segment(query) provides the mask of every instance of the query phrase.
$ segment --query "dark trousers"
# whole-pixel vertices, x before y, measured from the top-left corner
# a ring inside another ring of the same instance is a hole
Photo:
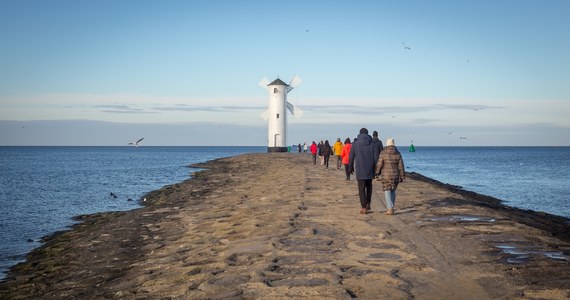
[[[370,206],[372,194],[372,179],[369,179],[365,180],[357,180],[358,183],[359,199],[360,197],[361,207],[362,208],[370,209]]]
[[[340,155],[336,155],[337,157],[337,170],[340,170],[342,166],[342,159]]]
[[[346,177],[348,179],[350,178],[350,174],[348,166],[348,164],[344,164]]]
[[[324,163],[327,169],[328,169],[329,165],[329,162],[330,156],[326,155],[324,157]]]
[[[314,165],[316,165],[316,154],[312,154],[313,162]]]

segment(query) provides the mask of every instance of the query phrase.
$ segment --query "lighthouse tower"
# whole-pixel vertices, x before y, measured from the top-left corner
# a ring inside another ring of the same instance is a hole
[[[287,93],[297,86],[301,83],[301,79],[296,74],[288,85],[279,78],[270,83],[267,78],[263,78],[259,84],[268,90],[269,94],[269,108],[260,116],[268,122],[268,152],[287,152],[288,149],[286,140],[287,130],[287,120],[286,107],[296,118],[300,118],[303,112],[299,109],[287,101]]]

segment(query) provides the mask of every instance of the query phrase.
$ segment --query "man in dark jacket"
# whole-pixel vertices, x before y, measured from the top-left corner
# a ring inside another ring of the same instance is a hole
[[[378,138],[378,132],[376,131],[374,131],[372,137],[372,142],[377,149],[378,153],[382,153],[381,152],[383,149],[383,145],[382,141]]]
[[[376,131],[374,131],[372,135],[372,142],[374,145],[374,147],[376,147],[379,154],[381,153],[383,149],[383,145],[381,140],[378,137],[378,132]],[[380,180],[377,175],[373,178],[378,181]]]
[[[372,180],[375,175],[375,169],[379,154],[378,149],[372,141],[372,137],[368,134],[368,130],[366,128],[362,128],[353,145],[349,157],[349,169],[351,173],[355,171],[355,176],[358,183],[359,197],[360,197],[361,207],[360,213],[365,214],[371,210],[370,206],[372,194]]]

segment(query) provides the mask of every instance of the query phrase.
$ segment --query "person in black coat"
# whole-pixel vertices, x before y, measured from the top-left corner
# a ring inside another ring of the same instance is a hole
[[[349,157],[349,169],[352,174],[354,171],[358,186],[359,196],[361,204],[360,214],[366,214],[371,210],[372,184],[372,180],[375,175],[375,168],[378,160],[379,150],[372,141],[372,137],[368,134],[368,130],[366,128],[362,128],[353,145]]]
[[[329,166],[329,160],[332,153],[332,149],[328,140],[326,140],[323,146],[322,153],[323,155],[325,168],[328,170]]]
[[[383,145],[382,141],[378,138],[378,132],[376,131],[374,131],[372,135],[372,142],[374,145],[374,147],[378,148],[377,150],[379,154],[381,153],[384,148]],[[377,175],[373,178],[378,181],[380,180]]]

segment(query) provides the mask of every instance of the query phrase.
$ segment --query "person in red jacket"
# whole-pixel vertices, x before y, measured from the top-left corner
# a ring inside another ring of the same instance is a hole
[[[345,141],[341,151],[342,163],[344,165],[346,176],[346,180],[348,181],[350,180],[349,161],[349,157],[352,145],[349,137]]]
[[[312,156],[313,160],[313,164],[316,165],[317,148],[317,144],[313,141],[311,146],[310,149]]]

